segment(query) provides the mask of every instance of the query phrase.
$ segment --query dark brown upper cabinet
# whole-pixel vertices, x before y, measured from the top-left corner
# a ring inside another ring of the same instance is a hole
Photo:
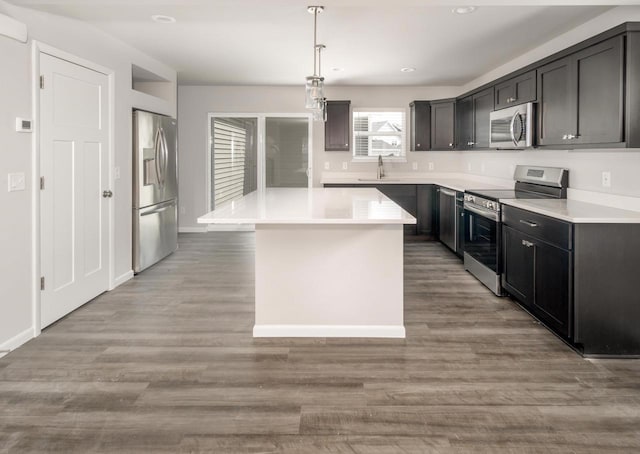
[[[625,92],[624,36],[617,36],[548,64],[538,69],[538,145],[543,146],[559,146],[572,148],[580,145],[611,144],[624,142]]]
[[[430,149],[431,137],[430,139],[431,119],[430,121],[431,110],[429,101],[415,101],[410,104],[410,151],[426,151]]]
[[[455,145],[455,99],[432,101],[431,104],[431,149],[438,150],[454,149]]]
[[[534,70],[500,83],[495,86],[495,108],[496,110],[528,102],[536,101],[536,71]]]
[[[350,151],[350,146],[351,115],[350,112],[350,101],[327,101],[326,110],[325,133],[325,151]]]
[[[469,149],[480,149],[489,147],[490,112],[494,109],[494,86],[465,97],[458,100],[456,106],[456,116],[457,148],[462,150]]]

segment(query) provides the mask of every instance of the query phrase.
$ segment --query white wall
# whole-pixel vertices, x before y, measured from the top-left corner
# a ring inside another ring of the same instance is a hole
[[[198,228],[197,217],[209,211],[206,203],[207,153],[208,148],[207,113],[304,113],[304,87],[242,86],[182,86],[178,88],[179,141],[179,175],[180,225],[181,229]],[[452,97],[459,93],[459,87],[342,87],[330,86],[326,88],[327,98],[337,100],[344,99],[351,100],[351,108],[382,107],[398,107],[407,109],[407,122],[409,103],[417,99],[436,99]],[[350,152],[324,152],[324,127],[322,122],[313,122],[313,163],[314,185],[319,187],[325,161],[330,163],[330,171],[342,171],[342,162],[348,162],[348,172],[368,172],[375,175],[375,163],[352,163]],[[427,162],[434,162],[436,171],[460,171],[460,160],[451,159],[451,155],[459,155],[459,152],[409,152],[406,163],[384,164],[390,172],[411,171],[411,162],[418,162],[420,171],[427,171]]]
[[[13,6],[0,0],[0,12],[28,25],[30,40],[26,45],[0,35],[0,53],[2,60],[0,67],[0,205],[3,210],[3,220],[0,227],[0,350],[11,348],[33,330],[32,296],[35,289],[31,286],[32,266],[32,182],[39,177],[32,173],[32,135],[15,133],[15,117],[33,118],[31,89],[33,81],[31,55],[34,39],[114,71],[115,100],[114,149],[114,166],[120,168],[121,178],[113,185],[115,225],[115,277],[126,276],[131,270],[131,152],[132,106],[147,108],[176,116],[176,90],[171,100],[158,101],[131,91],[131,63],[136,64],[161,75],[175,86],[176,74],[174,70],[91,26],[77,21]],[[24,172],[27,177],[27,191],[7,193],[7,173]]]

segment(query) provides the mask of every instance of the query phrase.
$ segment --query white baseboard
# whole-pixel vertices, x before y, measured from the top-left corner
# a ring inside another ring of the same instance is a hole
[[[203,227],[179,227],[178,232],[181,233],[206,233],[207,231],[207,227],[205,226],[201,226]]]
[[[0,345],[0,357],[4,356],[11,351],[19,347],[28,341],[34,338],[34,332],[33,327],[29,327],[29,328],[9,339]]]
[[[406,338],[405,327],[401,325],[371,325],[367,326],[349,325],[254,325],[253,332],[253,337],[333,337],[356,338]]]
[[[124,283],[133,278],[134,274],[133,270],[130,270],[115,278],[113,285],[109,290],[112,290]]]

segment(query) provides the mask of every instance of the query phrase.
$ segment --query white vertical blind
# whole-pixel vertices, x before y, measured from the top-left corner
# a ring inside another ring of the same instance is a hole
[[[213,123],[213,164],[212,168],[213,196],[212,209],[222,203],[240,198],[244,195],[244,189],[245,169],[247,153],[247,131],[240,122],[236,122],[232,119],[224,118],[214,118]]]

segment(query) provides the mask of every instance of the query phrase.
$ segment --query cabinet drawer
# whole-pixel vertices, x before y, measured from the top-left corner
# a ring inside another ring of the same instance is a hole
[[[546,216],[517,208],[503,205],[502,216],[502,223],[512,228],[546,242],[568,250],[572,250],[572,224]]]

